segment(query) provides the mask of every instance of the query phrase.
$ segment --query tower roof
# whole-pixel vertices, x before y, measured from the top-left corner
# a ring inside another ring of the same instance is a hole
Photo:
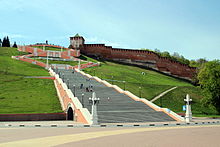
[[[73,37],[81,37],[78,33]]]

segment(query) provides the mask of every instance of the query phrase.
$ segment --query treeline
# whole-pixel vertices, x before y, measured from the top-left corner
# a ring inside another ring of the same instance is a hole
[[[8,36],[7,36],[3,38],[3,40],[0,39],[0,47],[11,47],[10,41]],[[15,41],[13,45],[12,46],[12,47],[17,48],[17,45]]]
[[[170,59],[174,61],[180,62],[180,63],[188,65],[192,67],[195,67],[200,68],[204,63],[209,62],[206,59],[202,58],[195,60],[189,60],[187,59],[183,56],[176,52],[175,52],[172,54],[170,54],[170,53],[166,51],[162,52],[158,49],[153,50],[147,49],[143,49],[141,50],[145,50],[149,51],[154,52],[163,57],[169,58]]]

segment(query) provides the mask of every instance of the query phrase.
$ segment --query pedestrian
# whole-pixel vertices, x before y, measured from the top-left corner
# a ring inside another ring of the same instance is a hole
[[[83,88],[83,84],[81,84],[80,87],[81,90]]]

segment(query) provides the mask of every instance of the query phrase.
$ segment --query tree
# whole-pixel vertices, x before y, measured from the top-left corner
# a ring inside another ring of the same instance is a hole
[[[10,42],[8,36],[6,37],[4,37],[2,43],[2,47],[10,47]]]
[[[197,60],[198,65],[201,66],[205,63],[208,62],[205,58],[201,58]]]
[[[6,47],[10,47],[10,41],[8,35],[6,38]]]
[[[214,106],[214,107],[218,112],[220,115],[220,60],[216,60],[205,63],[204,65],[200,70],[198,76],[199,83],[201,86],[204,96],[203,100],[202,98],[202,103],[207,106]]]
[[[154,51],[159,54],[162,52],[158,49],[156,47]]]
[[[163,53],[162,51],[160,55],[164,57],[170,58],[170,56],[169,52],[165,51]]]
[[[181,58],[180,57],[179,53],[175,52],[173,53],[173,57],[177,59],[177,58]]]
[[[17,48],[17,45],[15,41],[12,47],[14,48]]]

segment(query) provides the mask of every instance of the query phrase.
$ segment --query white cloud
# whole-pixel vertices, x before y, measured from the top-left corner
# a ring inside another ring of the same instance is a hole
[[[6,33],[4,32],[0,34],[0,36],[1,38],[7,36],[10,38],[27,38],[27,36],[20,34]]]

